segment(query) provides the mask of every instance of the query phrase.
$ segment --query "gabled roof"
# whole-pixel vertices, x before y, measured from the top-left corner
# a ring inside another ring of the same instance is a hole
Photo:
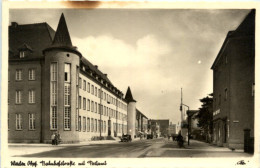
[[[81,57],[82,57],[81,53],[78,51],[76,47],[72,46],[72,44],[70,36],[65,19],[63,12],[62,14],[59,21],[57,29],[55,34],[54,39],[51,45],[47,47],[43,50],[43,53],[48,50],[53,50],[60,49],[64,51],[67,51],[72,52],[76,54]]]
[[[130,87],[128,87],[125,97],[125,98],[128,103],[131,102],[136,102],[136,99],[135,101],[132,95]]]
[[[97,74],[99,76],[104,80],[111,85],[113,85],[112,83],[107,76],[107,75],[104,74],[96,67],[89,61],[85,58],[83,56],[81,59],[82,66],[85,66],[86,70],[89,71],[93,72],[93,74]]]
[[[148,119],[147,116],[144,115],[141,111],[136,108],[136,114],[139,115],[141,114],[144,118]]]
[[[27,50],[34,51],[32,49],[28,44],[24,43],[23,45],[18,48],[18,50]]]
[[[63,12],[62,14],[59,21],[57,29],[55,35],[52,45],[57,46],[63,46],[72,47],[72,44],[69,32],[67,26]]]
[[[255,36],[255,9],[252,9],[249,13],[237,28],[235,31],[229,31],[220,50],[211,68],[212,69],[214,69],[215,68],[223,53],[225,49],[228,44],[230,38],[246,36]]]
[[[33,51],[28,57],[23,59],[32,58],[39,58],[43,57],[42,51],[48,46],[50,46],[54,37],[55,32],[46,22],[42,23],[30,24],[20,25],[16,23],[11,23],[13,24],[9,26],[9,51],[13,54],[9,54],[9,59],[18,59],[19,57],[19,48],[25,44],[30,47]]]

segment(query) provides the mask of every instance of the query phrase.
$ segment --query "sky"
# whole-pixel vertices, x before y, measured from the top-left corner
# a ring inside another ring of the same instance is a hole
[[[127,87],[130,87],[134,98],[137,102],[136,107],[150,119],[168,119],[175,124],[180,121],[180,113],[179,108],[181,101],[181,87],[183,90],[183,103],[189,106],[191,110],[196,110],[201,106],[200,99],[213,92],[213,71],[210,69],[229,30],[235,30],[249,12],[249,10],[237,9],[220,9],[216,10],[196,9],[12,9],[10,12],[9,21],[21,24],[26,24],[46,22],[56,31],[61,12],[64,14],[73,44],[82,54],[87,59],[104,73],[108,74],[108,77],[116,87],[124,93],[126,93]]]

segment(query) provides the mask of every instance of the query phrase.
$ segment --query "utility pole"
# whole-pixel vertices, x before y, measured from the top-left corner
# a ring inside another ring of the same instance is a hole
[[[181,115],[181,129],[183,126],[183,120],[184,122],[183,114],[183,110],[182,106],[186,106],[188,108],[187,112],[188,118],[187,119],[188,133],[188,144],[189,146],[190,136],[190,125],[189,121],[190,123],[189,119],[190,120],[188,112],[189,112],[189,106],[185,104],[183,104],[182,87],[181,90],[181,103],[180,107]]]

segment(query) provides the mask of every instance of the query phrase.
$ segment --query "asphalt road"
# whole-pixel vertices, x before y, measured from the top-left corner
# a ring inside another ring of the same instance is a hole
[[[133,158],[156,157],[221,157],[226,156],[224,157],[253,156],[242,152],[233,152],[226,148],[222,148],[213,146],[202,142],[195,141],[191,141],[190,147],[185,144],[185,148],[178,148],[177,143],[170,140],[161,138],[161,139],[144,140],[129,142],[124,142],[101,144],[84,145],[68,146],[49,151],[45,151],[33,154],[21,155],[23,157],[38,157],[42,158],[46,157],[57,158]]]

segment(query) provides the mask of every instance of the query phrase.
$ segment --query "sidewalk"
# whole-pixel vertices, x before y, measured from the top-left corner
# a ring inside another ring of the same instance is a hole
[[[55,145],[43,143],[9,143],[8,146],[8,151],[10,156],[17,156],[29,154],[33,154],[43,152],[55,150],[58,150],[67,147],[76,146],[74,147],[79,146],[89,145],[102,144],[119,143],[119,141],[115,140],[100,140],[96,141],[86,141],[78,143],[70,144],[63,144]]]
[[[222,157],[251,157],[254,155],[246,153],[242,150],[235,150],[233,151],[226,147],[219,147],[214,145],[199,141],[195,140],[190,140],[190,145],[188,145],[186,141],[184,144],[184,148],[179,148],[176,141],[173,145],[175,145],[171,147],[174,147],[168,151],[168,154],[178,151],[179,157]]]

